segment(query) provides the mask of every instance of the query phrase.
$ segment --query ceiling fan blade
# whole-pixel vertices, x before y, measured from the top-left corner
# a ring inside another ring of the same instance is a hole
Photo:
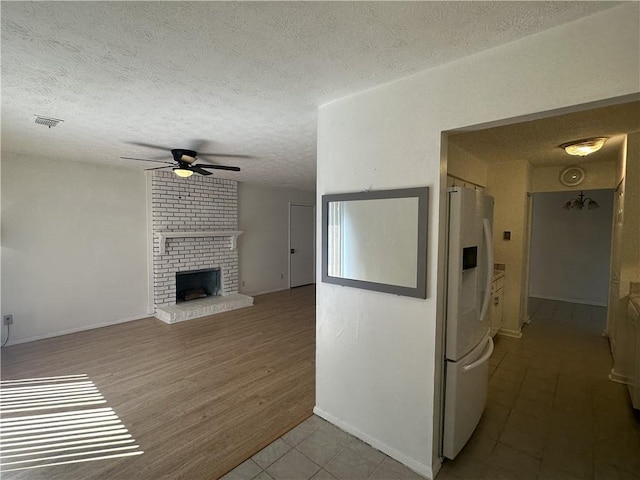
[[[157,160],[147,159],[136,158],[128,157],[120,157],[121,159],[128,160],[144,161],[156,163],[164,163],[168,165],[172,165],[174,163],[173,162]]]
[[[217,153],[202,153],[198,152],[198,156],[210,156],[219,157],[238,158],[242,158],[244,159],[253,158],[253,157],[246,155],[233,154]]]
[[[200,167],[207,168],[224,170],[231,171],[238,171],[242,170],[238,167],[233,166],[217,165],[201,164],[191,165],[194,167]]]
[[[156,167],[152,168],[144,169],[146,171],[162,169],[166,168],[170,168],[172,166],[170,165],[165,165],[167,166]]]
[[[150,144],[142,142],[125,142],[132,145],[133,145],[162,150],[166,151],[170,151],[172,149],[171,148],[163,146]]]
[[[191,165],[189,169],[202,175],[212,175],[212,172],[210,172],[201,168],[200,168],[196,165]]]

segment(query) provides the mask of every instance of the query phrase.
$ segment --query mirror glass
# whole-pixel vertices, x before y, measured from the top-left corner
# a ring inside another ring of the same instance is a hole
[[[397,198],[393,199],[360,200],[329,203],[329,215],[328,272],[330,276],[381,283],[386,283],[408,287],[416,287],[416,269],[418,214],[418,198]]]
[[[323,282],[426,298],[425,278],[426,272],[426,217],[427,187],[410,189],[364,192],[323,196]]]

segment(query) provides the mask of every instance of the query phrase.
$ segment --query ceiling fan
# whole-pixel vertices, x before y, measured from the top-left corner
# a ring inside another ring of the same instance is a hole
[[[166,164],[162,166],[145,169],[146,170],[155,170],[171,167],[175,174],[184,178],[190,177],[194,172],[204,176],[213,174],[206,169],[215,169],[240,172],[240,167],[222,165],[206,164],[196,163],[199,156],[205,157],[212,156],[234,158],[251,158],[245,155],[241,155],[214,153],[197,153],[196,148],[192,149],[171,149],[167,147],[160,146],[137,142],[128,142],[130,144],[169,151],[171,152],[174,161],[125,157],[120,157],[121,159],[128,160],[142,161]]]

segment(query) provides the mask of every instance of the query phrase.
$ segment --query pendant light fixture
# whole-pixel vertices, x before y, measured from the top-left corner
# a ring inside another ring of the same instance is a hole
[[[582,190],[577,198],[568,201],[564,204],[562,208],[568,210],[573,209],[577,209],[581,210],[585,208],[585,205],[588,210],[595,209],[600,207],[598,203],[594,200],[589,197],[585,197],[585,196]]]

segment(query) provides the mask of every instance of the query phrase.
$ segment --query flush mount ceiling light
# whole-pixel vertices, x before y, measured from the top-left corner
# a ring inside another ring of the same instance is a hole
[[[607,139],[606,137],[597,137],[595,138],[583,139],[562,144],[560,147],[564,149],[567,154],[584,157],[601,149],[605,143]]]
[[[177,168],[173,168],[174,173],[178,176],[183,178],[187,178],[193,175],[194,172],[192,170],[176,167]]]
[[[598,203],[594,200],[589,197],[585,197],[585,196],[582,190],[577,198],[568,201],[563,205],[562,209],[577,209],[582,210],[586,206],[588,210],[595,209],[600,207]]]

